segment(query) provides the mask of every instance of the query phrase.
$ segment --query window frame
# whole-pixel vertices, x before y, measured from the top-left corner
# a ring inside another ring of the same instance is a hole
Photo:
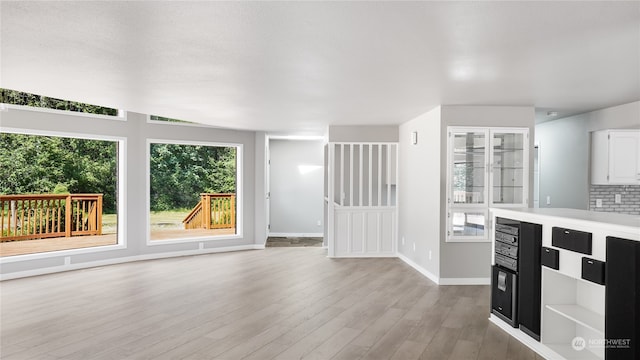
[[[244,159],[243,144],[239,143],[209,142],[205,141],[183,140],[168,139],[146,138],[146,205],[145,213],[146,219],[146,245],[151,247],[171,244],[200,243],[214,241],[222,241],[243,238],[243,197],[243,169]],[[232,235],[212,235],[184,238],[178,238],[162,240],[151,240],[150,201],[151,196],[150,191],[150,156],[151,144],[191,145],[196,146],[236,147],[236,233]]]
[[[103,119],[117,121],[127,121],[127,112],[121,109],[117,109],[118,113],[117,115],[110,115],[98,114],[83,112],[39,107],[2,103],[0,103],[0,111],[6,111],[10,109],[22,110],[53,114],[62,115],[68,115],[88,118],[97,119]]]
[[[525,127],[459,126],[448,126],[446,135],[447,141],[446,190],[445,217],[446,215],[445,242],[450,243],[460,242],[465,243],[485,243],[492,242],[493,237],[491,225],[490,210],[494,208],[516,208],[529,207],[529,160],[530,152],[529,129]],[[484,167],[484,187],[483,191],[484,201],[480,203],[469,203],[457,204],[453,202],[454,195],[452,182],[454,175],[453,147],[454,149],[453,134],[470,133],[468,132],[484,133],[485,152]],[[493,156],[494,134],[509,134],[507,133],[523,134],[523,187],[522,191],[523,199],[522,203],[512,203],[506,204],[493,202]],[[453,212],[458,213],[483,213],[485,217],[484,235],[454,235],[453,230]]]
[[[117,182],[117,225],[116,244],[72,249],[60,250],[28,254],[9,256],[11,257],[0,257],[0,264],[7,263],[60,257],[108,251],[127,249],[126,222],[127,217],[126,210],[127,189],[126,176],[127,141],[126,137],[81,133],[77,133],[17,128],[2,127],[0,132],[25,135],[64,137],[90,140],[113,141],[117,143],[117,167],[118,171]],[[23,106],[19,106],[30,110],[39,108]],[[58,112],[62,110],[44,109]],[[65,258],[65,264],[71,259]],[[70,111],[64,111],[65,115]]]

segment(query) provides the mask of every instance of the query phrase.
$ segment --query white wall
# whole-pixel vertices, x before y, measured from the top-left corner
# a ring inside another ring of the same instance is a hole
[[[331,142],[398,142],[398,126],[330,126],[328,133],[328,141]]]
[[[441,157],[445,155],[440,147],[441,135],[441,109],[439,107],[399,126],[399,163],[398,244],[398,253],[425,270],[435,282],[440,275],[440,221],[441,213],[440,202],[441,180],[439,176]],[[411,144],[411,135],[414,131],[418,133],[418,141],[416,145]],[[429,260],[429,251],[432,255]]]
[[[322,236],[324,219],[323,210],[324,197],[323,192],[324,154],[324,142],[320,140],[289,140],[271,139],[269,143],[270,163],[270,234],[277,236]]]
[[[125,169],[126,184],[119,184],[121,191],[125,191],[125,214],[119,214],[119,221],[124,221],[126,226],[124,236],[126,246],[119,248],[100,248],[84,249],[0,259],[0,273],[4,278],[14,276],[18,273],[31,274],[66,270],[93,264],[109,264],[134,259],[213,252],[226,248],[254,248],[255,242],[262,244],[262,240],[255,237],[254,225],[256,217],[264,217],[264,211],[258,211],[255,202],[255,183],[264,181],[256,171],[255,157],[258,152],[254,147],[256,136],[254,132],[229,130],[192,126],[147,123],[147,116],[143,114],[128,112],[125,121],[115,120],[92,116],[70,114],[66,112],[52,111],[39,111],[11,108],[0,113],[0,125],[4,128],[15,128],[38,131],[59,132],[67,134],[102,135],[126,138]],[[230,143],[234,143],[243,145],[242,215],[241,238],[231,239],[220,239],[179,243],[147,245],[147,195],[146,175],[147,161],[146,156],[147,138],[173,140]],[[31,257],[32,260],[19,260]]]
[[[440,179],[440,214],[446,214],[446,157],[447,135],[446,130],[447,126],[515,127],[524,127],[529,128],[530,140],[534,135],[535,112],[533,106],[442,106],[441,113],[442,118],[440,143],[441,154]],[[471,283],[475,281],[484,282],[490,278],[491,243],[446,243],[446,217],[441,215],[440,222],[440,278],[443,283]],[[532,199],[533,185],[533,153],[534,141],[530,141],[529,162],[530,166],[529,179],[529,199]]]
[[[582,116],[578,116],[543,123],[536,126],[536,136],[535,140],[539,145],[539,207],[588,209],[588,176],[587,172],[589,160],[589,134],[586,130],[587,122]],[[548,197],[551,204],[546,203]]]
[[[267,203],[266,199],[267,189],[266,176],[267,168],[267,136],[265,132],[255,132],[255,200],[254,204],[255,228],[254,232],[255,234],[254,244],[265,244],[268,236],[267,221]]]
[[[640,128],[640,101],[616,106],[543,123],[537,125],[535,141],[540,144],[540,207],[564,207],[582,209],[588,209],[589,205],[590,143],[590,132],[605,129],[617,129]],[[551,196],[551,205],[546,203],[546,196]]]
[[[637,101],[620,105],[599,110],[594,111],[581,115],[588,120],[587,129],[589,132],[606,129],[619,129],[640,128],[640,101]]]

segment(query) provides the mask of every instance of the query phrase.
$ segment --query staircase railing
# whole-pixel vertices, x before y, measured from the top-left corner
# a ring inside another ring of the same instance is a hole
[[[86,235],[102,235],[102,210],[103,194],[31,194],[29,195],[0,195],[0,241],[28,240],[58,237],[66,237]]]
[[[185,229],[195,229],[199,228],[206,229],[216,229],[235,228],[236,224],[236,206],[235,202],[236,198],[235,194],[202,193],[200,201],[183,220]]]

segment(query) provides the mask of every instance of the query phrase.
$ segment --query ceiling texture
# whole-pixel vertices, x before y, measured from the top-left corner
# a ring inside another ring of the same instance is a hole
[[[640,99],[640,2],[224,2],[202,1],[1,1],[0,87],[208,124],[221,127],[298,134],[323,134],[328,125],[386,125],[403,123],[439,105],[535,105],[540,121],[549,110],[557,111],[560,117],[633,101]]]

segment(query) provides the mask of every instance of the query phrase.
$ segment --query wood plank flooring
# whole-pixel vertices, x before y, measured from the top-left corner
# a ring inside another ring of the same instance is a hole
[[[541,359],[537,355],[488,321],[489,286],[437,286],[398,259],[327,259],[325,250],[313,247],[286,247],[261,250],[183,257],[131,263],[0,282],[0,356],[3,360],[30,359],[399,359]]]
[[[266,247],[321,247],[323,243],[323,237],[269,237],[266,242]]]

